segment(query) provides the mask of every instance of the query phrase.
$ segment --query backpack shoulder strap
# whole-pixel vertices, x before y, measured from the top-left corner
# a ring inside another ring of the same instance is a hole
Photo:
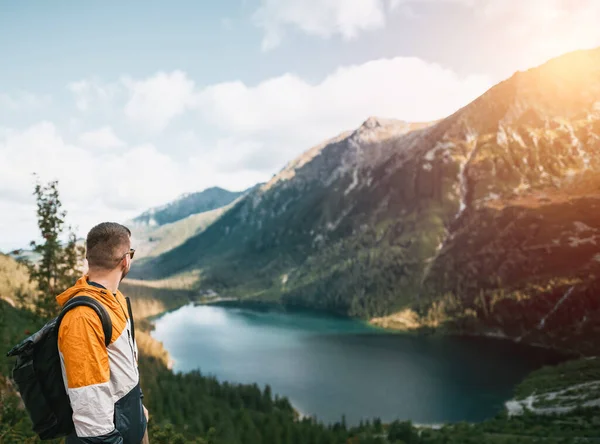
[[[135,344],[135,328],[134,321],[131,304],[129,297],[126,297],[127,306],[128,310],[129,318],[130,318],[131,330],[132,339]]]
[[[102,304],[95,299],[89,296],[81,295],[83,296],[76,296],[66,303],[60,313],[56,321],[56,329],[57,333],[63,318],[67,312],[78,306],[85,306],[91,308],[96,312],[102,323],[105,340],[105,346],[109,346],[112,336],[112,322],[109,314],[103,304]]]

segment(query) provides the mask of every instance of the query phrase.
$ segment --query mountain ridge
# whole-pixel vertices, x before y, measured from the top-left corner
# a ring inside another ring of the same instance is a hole
[[[152,208],[135,217],[131,222],[133,224],[153,226],[176,222],[191,215],[213,210],[227,205],[248,191],[233,192],[216,186],[210,187],[199,192],[184,193],[176,199],[163,205]]]
[[[571,53],[526,71],[514,74],[447,118],[431,123],[413,124],[369,117],[357,130],[343,133],[293,160],[267,184],[250,192],[204,231],[168,253],[139,265],[134,274],[156,278],[194,269],[203,271],[200,286],[229,295],[279,300],[371,319],[412,309],[423,327],[498,334],[545,345],[569,346],[572,339],[599,335],[594,326],[600,319],[599,309],[590,298],[596,287],[600,263],[594,259],[596,241],[600,242],[600,218],[597,213],[600,165],[600,49]],[[554,306],[572,286],[571,296],[552,312]],[[593,340],[579,346],[586,353],[596,349]],[[554,323],[568,312],[564,328]],[[534,328],[547,316],[543,329]]]

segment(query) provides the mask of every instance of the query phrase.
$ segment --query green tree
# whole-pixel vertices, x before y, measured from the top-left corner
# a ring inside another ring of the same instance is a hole
[[[390,442],[400,441],[406,444],[415,444],[419,442],[419,438],[418,434],[412,425],[410,421],[401,422],[399,421],[395,421],[389,425],[388,438]]]
[[[74,283],[80,272],[79,268],[83,257],[83,247],[77,245],[75,235],[70,226],[68,228],[67,241],[62,243],[61,238],[64,234],[66,213],[59,198],[58,181],[52,181],[44,186],[37,181],[34,192],[37,205],[37,219],[42,241],[39,243],[33,240],[30,244],[34,252],[40,255],[40,260],[36,263],[27,262],[31,280],[37,284],[36,312],[41,318],[49,318],[57,315],[59,308],[55,301],[55,297]]]

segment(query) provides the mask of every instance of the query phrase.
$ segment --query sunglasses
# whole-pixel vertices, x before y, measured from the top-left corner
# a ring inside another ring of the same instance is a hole
[[[130,250],[123,255],[120,259],[121,260],[122,260],[128,255],[130,255],[130,258],[133,259],[135,253],[135,249],[131,248],[130,249]]]

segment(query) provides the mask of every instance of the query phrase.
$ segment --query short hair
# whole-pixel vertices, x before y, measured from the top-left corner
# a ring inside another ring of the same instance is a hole
[[[118,265],[119,257],[127,252],[123,250],[130,244],[131,231],[126,227],[120,224],[113,222],[104,222],[95,226],[89,231],[86,241],[86,256],[90,268],[100,268],[106,270],[112,270]]]

